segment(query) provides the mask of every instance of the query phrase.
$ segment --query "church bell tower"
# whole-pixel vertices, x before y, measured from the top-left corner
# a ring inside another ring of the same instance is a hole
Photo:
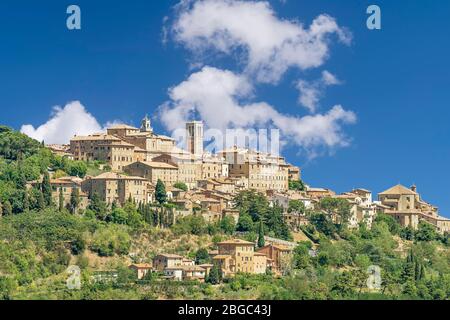
[[[153,131],[152,127],[151,126],[151,122],[147,114],[142,121],[141,124],[141,129],[140,127],[141,132],[148,132],[152,133]]]

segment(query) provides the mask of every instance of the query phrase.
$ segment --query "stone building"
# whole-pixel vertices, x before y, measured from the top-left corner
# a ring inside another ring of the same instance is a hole
[[[136,276],[138,280],[142,280],[152,269],[152,265],[147,263],[142,263],[138,264],[133,264],[129,266],[129,269],[133,270],[136,274]]]
[[[115,203],[122,205],[130,198],[137,203],[149,203],[151,196],[148,191],[151,190],[151,185],[150,181],[144,178],[135,176],[127,176],[110,172],[112,173],[104,173],[96,177],[89,177],[82,182],[82,191],[87,193],[90,198],[96,193],[101,199],[109,204]]]
[[[217,154],[221,157],[224,158],[229,165],[229,177],[243,177],[248,180],[248,188],[263,192],[270,190],[283,191],[287,191],[289,188],[289,166],[282,157],[245,149],[234,147],[234,148],[222,151]]]
[[[123,167],[133,162],[135,158],[134,151],[135,147],[132,145],[112,135],[106,134],[96,134],[88,136],[76,136],[70,140],[70,151],[73,155],[74,160],[91,161],[99,161],[104,162],[110,166],[113,171],[121,171]]]
[[[409,189],[401,185],[397,185],[379,194],[379,199],[381,203],[390,208],[385,210],[385,213],[394,217],[402,226],[417,229],[420,221],[425,221],[435,226],[438,232],[442,233],[450,231],[450,220],[438,215],[438,208],[422,200],[420,196],[417,192],[417,187],[413,186]]]
[[[297,181],[301,180],[301,170],[299,167],[289,164],[288,169],[288,179],[291,181]]]
[[[167,187],[172,186],[177,182],[179,182],[178,170],[177,166],[162,162],[156,162],[152,161],[150,162],[136,162],[129,165],[123,168],[124,172],[131,175],[136,176],[142,177],[148,179],[152,184],[156,185],[158,180],[161,180]]]
[[[176,145],[175,140],[170,137],[154,134],[150,119],[146,116],[142,121],[140,129],[126,125],[118,125],[107,129],[107,133],[120,139],[140,149],[145,151],[145,161],[151,161],[154,157],[162,154],[163,153],[174,153],[176,149]]]
[[[199,121],[194,121],[186,123],[186,146],[189,153],[196,156],[201,157],[204,152],[203,144],[204,140],[204,126],[203,122]]]
[[[183,257],[179,255],[173,254],[160,254],[156,256],[155,256],[153,260],[153,267],[155,271],[162,272],[166,269],[169,268],[174,268],[183,266]]]
[[[257,251],[258,253],[263,254],[272,261],[272,272],[277,275],[283,275],[291,263],[292,257],[293,248],[285,245],[277,244],[269,244],[262,248]]]
[[[218,254],[213,257],[214,264],[219,266],[222,272],[224,277],[230,277],[236,275],[236,273],[249,273],[253,274],[266,272],[267,261],[266,258],[259,255],[255,258],[254,243],[238,239],[234,239],[218,243]]]
[[[181,182],[186,184],[190,190],[195,188],[197,184],[197,180],[199,180],[201,176],[202,164],[201,158],[198,158],[190,154],[182,154],[175,155],[167,154],[163,154],[152,159],[156,162],[161,162],[169,164],[178,168],[178,173],[177,182]]]
[[[225,178],[229,176],[229,165],[227,161],[223,157],[210,155],[211,154],[207,154],[202,157],[202,161],[201,174],[197,180],[206,179],[214,179]]]
[[[74,154],[70,153],[70,145],[65,145],[53,144],[49,144],[51,145],[46,145],[46,146],[53,154],[64,158],[65,157],[71,160],[73,160],[73,155]]]
[[[88,195],[81,190],[82,179],[77,177],[62,177],[57,179],[51,179],[50,182],[52,189],[52,197],[53,203],[58,204],[59,202],[59,197],[61,190],[63,195],[63,204],[66,208],[70,205],[70,201],[72,193],[74,189],[79,189],[79,198],[80,202],[77,209],[82,209],[82,210],[86,209],[89,203]]]
[[[306,194],[306,196],[314,200],[319,200],[323,198],[332,197],[336,195],[337,194],[333,191],[329,189],[323,188],[317,188],[307,187]]]

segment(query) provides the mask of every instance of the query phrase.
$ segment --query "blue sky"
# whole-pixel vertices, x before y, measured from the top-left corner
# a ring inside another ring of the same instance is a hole
[[[327,87],[317,107],[321,115],[338,104],[356,114],[356,123],[342,125],[342,132],[349,143],[346,147],[321,148],[321,155],[313,159],[301,152],[302,146],[291,142],[283,152],[289,161],[303,167],[305,181],[312,185],[326,187],[343,192],[355,187],[365,187],[377,193],[399,183],[409,186],[415,182],[424,199],[440,207],[443,215],[450,216],[450,198],[448,192],[450,153],[448,146],[450,112],[448,108],[450,63],[449,17],[450,1],[383,1],[339,0],[285,1],[274,0],[270,3],[278,18],[299,20],[307,28],[318,15],[325,13],[336,19],[339,26],[348,28],[353,38],[351,45],[341,44],[334,35],[329,43],[329,57],[318,67],[305,70],[293,67],[288,69],[277,84],[254,82],[253,102],[265,101],[282,114],[298,117],[308,115],[308,110],[298,104],[299,93],[295,84],[300,78],[311,83],[318,80],[325,69],[340,79],[341,84]],[[163,44],[163,25],[169,26],[175,19],[174,5],[179,1],[72,1],[82,9],[82,31],[69,31],[66,27],[66,8],[71,3],[63,1],[39,1],[5,0],[0,2],[0,35],[2,46],[0,52],[0,122],[18,129],[26,123],[37,127],[47,122],[53,106],[62,106],[71,101],[80,101],[101,125],[114,120],[137,124],[146,112],[155,117],[156,131],[170,134],[158,119],[158,107],[169,100],[168,89],[178,85],[200,70],[191,69],[193,54],[181,43],[169,36],[167,43]],[[240,74],[244,68],[235,58],[243,56],[241,51],[232,55],[210,53],[204,61],[206,65]],[[382,12],[382,31],[371,31],[366,28],[366,7],[371,4],[380,5]],[[164,25],[164,17],[170,18]]]

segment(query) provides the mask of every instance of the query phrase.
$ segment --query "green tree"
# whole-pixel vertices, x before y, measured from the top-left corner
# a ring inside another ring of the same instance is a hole
[[[221,283],[222,279],[222,273],[220,269],[217,265],[214,265],[211,269],[207,277],[206,278],[206,282],[215,285]]]
[[[181,182],[178,182],[174,184],[174,187],[181,190],[186,191],[188,191],[188,187],[185,183]]]
[[[305,191],[306,189],[306,188],[302,180],[289,180],[289,190],[301,191]]]
[[[38,210],[42,210],[45,209],[46,205],[45,204],[44,194],[43,194],[42,190],[38,190],[37,195],[37,200],[36,207]]]
[[[320,232],[329,237],[333,237],[336,232],[336,227],[328,216],[322,213],[316,213],[311,216],[310,221],[313,226]]]
[[[278,205],[276,205],[268,209],[267,213],[264,218],[265,226],[268,234],[281,239],[290,241],[292,240],[292,236],[288,226],[284,219],[283,214],[283,208]]]
[[[434,227],[430,224],[423,221],[419,223],[419,226],[417,231],[415,234],[415,239],[418,241],[427,242],[435,240],[438,238],[437,234]]]
[[[230,235],[234,234],[235,230],[236,230],[236,226],[234,218],[230,216],[226,216],[221,220],[220,225],[220,227],[223,232]]]
[[[61,186],[59,189],[59,205],[58,207],[60,212],[63,212],[64,208],[64,198],[63,189]]]
[[[243,232],[249,232],[254,230],[254,223],[250,215],[248,214],[241,214],[239,217],[237,228],[238,231]]]
[[[209,263],[210,261],[210,257],[207,249],[205,248],[199,248],[201,249],[197,250],[195,257],[196,264],[202,264]]]
[[[389,215],[385,214],[378,214],[375,220],[375,224],[379,224],[383,222],[387,224],[390,232],[391,234],[395,235],[399,234],[401,227],[399,223],[395,220],[395,218]]]
[[[125,203],[124,208],[123,208],[127,215],[127,219],[126,221],[127,225],[128,225],[134,228],[138,228],[142,226],[143,222],[143,217],[138,211],[135,203],[134,200],[130,199]]]
[[[127,225],[128,218],[128,214],[124,209],[120,208],[115,208],[114,210],[113,208],[110,218],[110,220],[112,223],[125,225],[126,223]]]
[[[338,215],[340,219],[339,223],[342,224],[346,224],[348,221],[350,217],[350,204],[346,199],[332,198],[329,197],[321,199],[319,204],[320,208],[329,214],[336,214]]]
[[[310,263],[310,259],[309,254],[310,246],[309,246],[305,243],[299,243],[299,245],[294,249],[293,256],[293,266],[298,269],[303,269],[307,267]]]
[[[155,192],[155,196],[156,200],[160,205],[164,204],[167,200],[167,194],[165,186],[163,182],[159,179],[158,180],[156,186]]]
[[[261,248],[265,246],[265,238],[264,229],[264,225],[262,220],[260,220],[258,234],[258,247]]]
[[[70,176],[76,176],[82,178],[84,178],[86,175],[88,169],[87,164],[81,161],[73,161],[66,165],[67,169],[66,169]]]
[[[81,201],[80,198],[79,188],[72,188],[70,199],[70,208],[72,213],[75,214],[77,211]]]
[[[402,228],[400,231],[400,237],[405,240],[409,240],[410,241],[414,239],[414,229],[413,231],[412,227],[408,226],[409,227]]]
[[[30,204],[29,193],[26,189],[24,192],[23,203],[23,212],[28,212],[30,209]]]
[[[7,300],[11,299],[12,295],[12,294],[16,289],[17,287],[17,283],[13,278],[4,276],[0,276],[0,300]]]
[[[73,255],[79,255],[83,253],[86,247],[86,242],[82,235],[81,234],[77,234],[75,238],[71,243],[71,251]]]
[[[89,205],[87,209],[95,213],[96,217],[100,220],[106,220],[108,214],[108,210],[107,205],[104,201],[101,200],[100,196],[96,193],[94,193],[91,198],[90,204]]]
[[[1,125],[0,130],[0,157],[9,160],[17,160],[24,159],[37,153],[41,148],[40,143],[35,140],[30,138],[26,135],[19,132],[15,131],[10,128]]]
[[[206,231],[206,227],[205,229],[206,223],[203,217],[201,216],[193,216],[191,217],[190,218],[190,223],[191,233],[194,235],[201,235],[205,233]]]
[[[295,213],[304,214],[306,210],[306,208],[303,202],[299,200],[291,200],[290,202],[289,200],[289,205],[288,212],[291,213]]]
[[[334,283],[331,289],[331,292],[342,298],[349,298],[355,295],[355,278],[351,271],[345,271],[344,272],[336,276]]]
[[[41,186],[41,190],[43,194],[44,198],[45,205],[47,206],[51,206],[52,202],[52,190],[51,186],[49,173],[46,171],[44,174],[43,180]]]
[[[5,201],[3,204],[3,215],[8,216],[12,215],[13,213],[13,211],[11,203],[9,201]]]

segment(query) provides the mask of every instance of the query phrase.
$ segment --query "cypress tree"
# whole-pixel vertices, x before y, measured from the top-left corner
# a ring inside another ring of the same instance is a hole
[[[205,281],[211,284],[218,284],[220,283],[222,279],[222,275],[221,271],[217,265],[214,265],[212,269],[210,271]]]
[[[42,190],[38,190],[37,204],[37,208],[38,210],[42,210],[45,209],[45,203],[44,196]]]
[[[155,208],[152,213],[153,217],[153,226],[156,227],[159,225],[159,214],[157,210]]]
[[[168,218],[168,227],[171,227],[174,223],[174,209],[172,208],[169,209]]]
[[[264,227],[263,222],[264,221],[260,220],[259,229],[258,246],[260,248],[264,247],[265,245],[265,240],[264,235],[265,237],[264,231]]]
[[[50,181],[50,177],[48,172],[45,172],[44,175],[43,181],[41,185],[41,189],[44,197],[45,204],[46,206],[50,206],[52,203],[52,191]]]
[[[60,187],[59,192],[59,211],[62,212],[63,212],[64,208],[64,200],[63,189],[64,188]]]
[[[425,277],[425,268],[423,264],[421,264],[420,273],[420,275],[419,280],[423,280]]]
[[[30,208],[30,204],[28,191],[26,189],[24,194],[23,201],[23,212],[28,212]]]
[[[161,205],[167,201],[167,194],[165,186],[163,182],[159,179],[158,180],[156,186],[155,193],[155,197],[158,203]]]
[[[77,211],[78,207],[80,203],[80,198],[79,189],[77,188],[73,188],[71,193],[70,202],[70,206],[72,214],[75,214]]]
[[[161,206],[159,213],[159,225],[162,229],[164,226],[164,214],[163,209]]]
[[[3,213],[5,216],[12,215],[12,206],[10,202],[9,201],[5,201],[7,202],[4,202],[3,207]]]

